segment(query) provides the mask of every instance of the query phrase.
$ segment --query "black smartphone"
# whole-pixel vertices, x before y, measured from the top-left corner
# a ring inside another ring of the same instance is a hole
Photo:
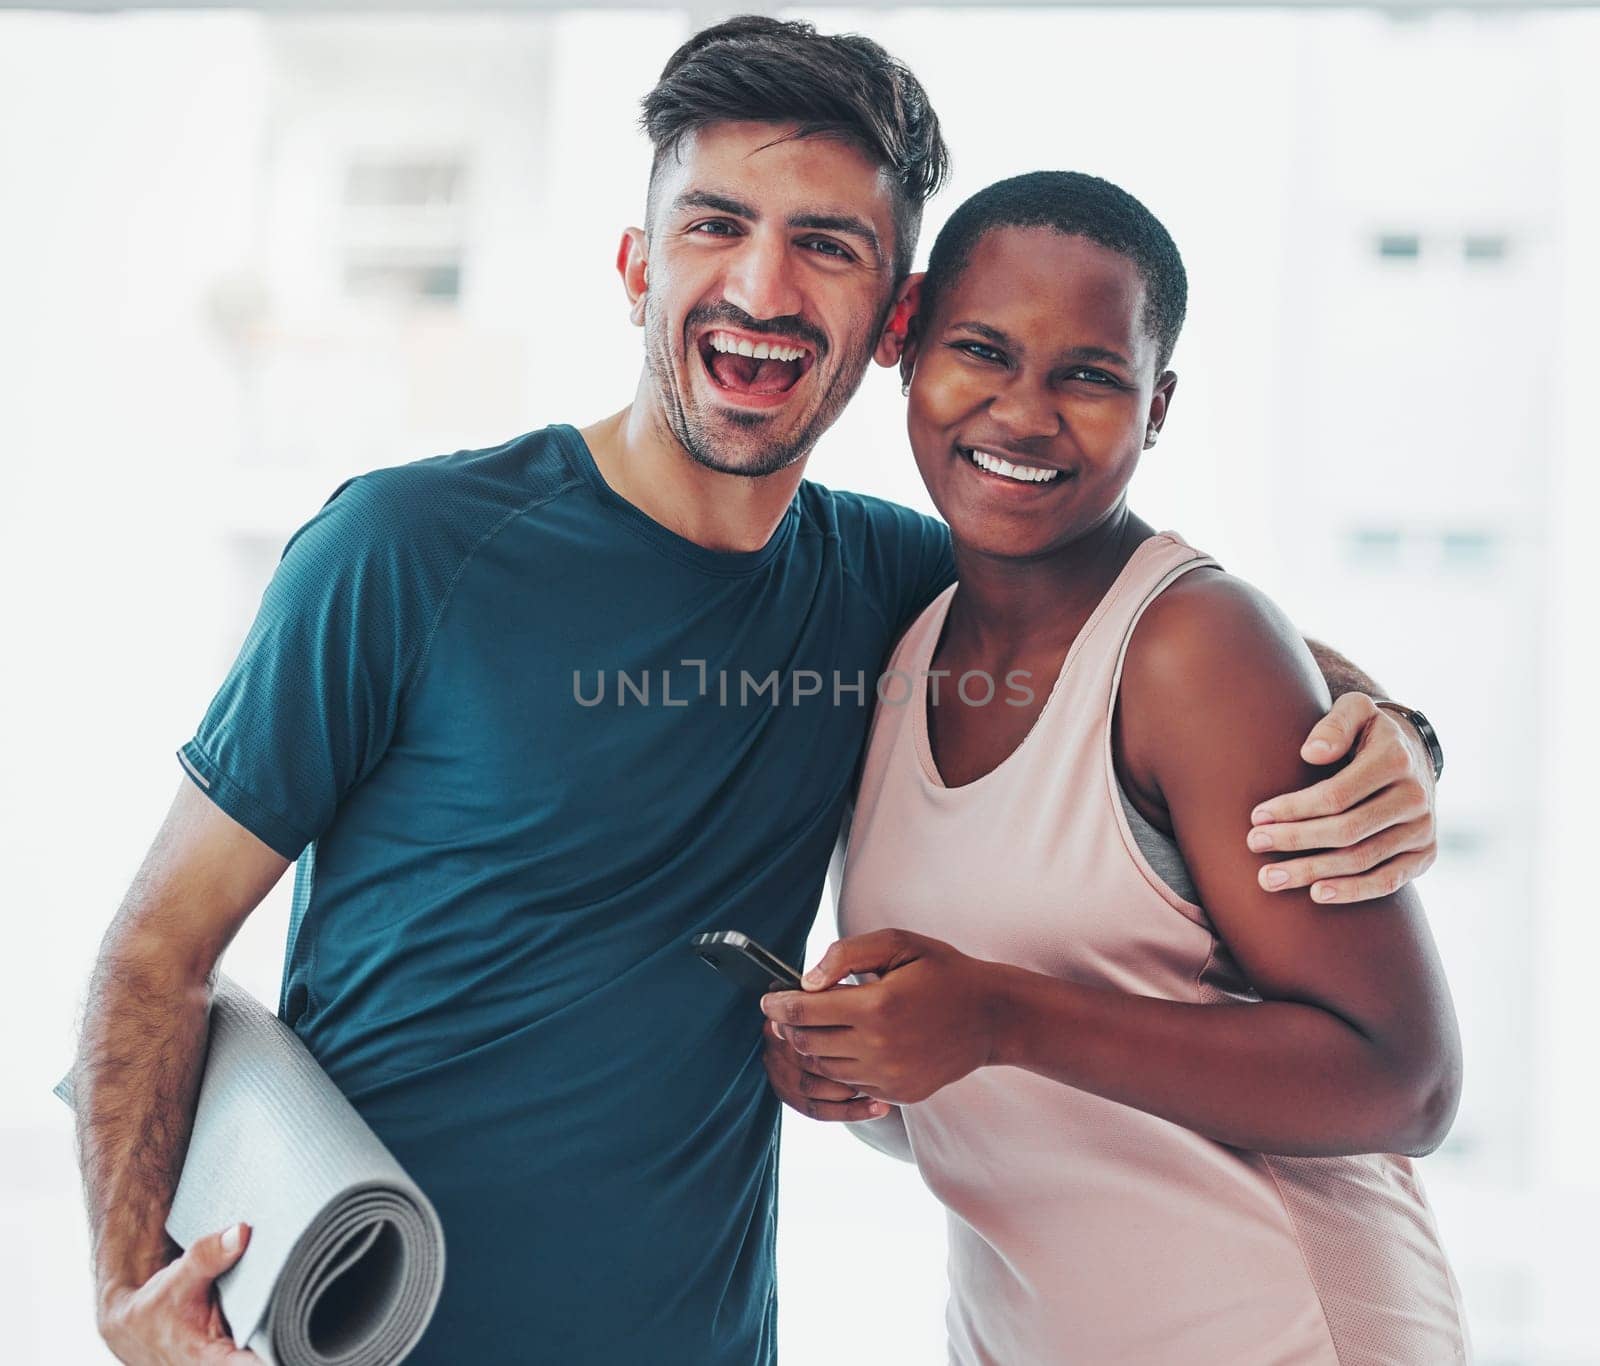
[[[763,993],[775,990],[801,990],[801,978],[798,972],[755,941],[737,930],[698,934],[691,942],[696,953],[706,962],[740,986],[752,991]]]

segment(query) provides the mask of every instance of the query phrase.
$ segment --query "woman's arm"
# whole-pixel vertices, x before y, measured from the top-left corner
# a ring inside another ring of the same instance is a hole
[[[1262,595],[1227,576],[1197,573],[1174,585],[1148,610],[1129,647],[1119,704],[1118,733],[1124,776],[1138,805],[1168,819],[1216,930],[1264,1000],[1261,1004],[1191,1005],[1102,990],[967,956],[941,942],[892,930],[840,942],[807,979],[808,992],[771,995],[766,1007],[812,1070],[890,1101],[915,1101],[982,1065],[1009,1064],[1150,1112],[1229,1144],[1269,1152],[1309,1154],[1432,1150],[1447,1131],[1460,1093],[1459,1043],[1449,995],[1419,904],[1410,890],[1336,911],[1314,904],[1304,889],[1269,894],[1256,880],[1261,858],[1243,849],[1236,832],[1262,797],[1303,784],[1311,769],[1296,757],[1301,739],[1326,707],[1327,693],[1300,639]],[[882,971],[872,986],[813,995],[848,972]]]

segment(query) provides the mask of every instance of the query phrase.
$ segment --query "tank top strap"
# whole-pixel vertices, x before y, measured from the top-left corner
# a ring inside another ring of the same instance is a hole
[[[1080,740],[1097,738],[1109,728],[1126,653],[1134,630],[1147,607],[1178,578],[1199,567],[1220,567],[1216,561],[1172,532],[1160,532],[1140,544],[1095,610],[1071,648],[1041,721],[1057,731],[1070,731]]]
[[[1133,632],[1146,610],[1164,591],[1186,573],[1199,568],[1222,568],[1215,559],[1185,542],[1175,532],[1160,532],[1141,545],[1138,552],[1149,552],[1137,566],[1138,572],[1129,576],[1107,621],[1098,647],[1112,665],[1111,678],[1113,701]],[[1137,553],[1126,569],[1133,570],[1141,555]]]

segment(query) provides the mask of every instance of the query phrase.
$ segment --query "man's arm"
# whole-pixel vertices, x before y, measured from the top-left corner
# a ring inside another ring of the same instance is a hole
[[[91,982],[74,1075],[79,1154],[91,1232],[100,1332],[122,1361],[228,1360],[226,1340],[210,1283],[243,1251],[214,1237],[200,1240],[179,1258],[164,1228],[187,1148],[206,1048],[212,977],[223,950],[290,863],[221,811],[189,781],[185,780],[103,942]]]
[[[1310,886],[1313,899],[1323,903],[1364,901],[1392,894],[1430,868],[1437,854],[1433,757],[1424,738],[1406,719],[1373,703],[1383,693],[1379,685],[1345,657],[1322,643],[1305,640],[1334,700],[1332,709],[1308,734],[1299,754],[1309,764],[1340,767],[1332,777],[1295,792],[1277,795],[1256,805],[1245,842],[1252,853],[1303,853],[1311,855],[1272,864],[1261,869],[1261,887],[1274,893]]]
[[[1307,637],[1305,642],[1319,671],[1325,680],[1331,697],[1335,700],[1347,693],[1358,692],[1373,698],[1386,695],[1379,684],[1346,657],[1326,644]]]

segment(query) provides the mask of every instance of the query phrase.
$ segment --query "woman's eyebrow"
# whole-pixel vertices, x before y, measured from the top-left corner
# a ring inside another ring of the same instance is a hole
[[[1013,344],[1008,335],[1002,331],[982,322],[966,320],[951,323],[951,328],[971,331],[999,345],[1009,346]]]
[[[1094,345],[1085,345],[1067,349],[1060,354],[1057,364],[1082,363],[1101,363],[1117,365],[1132,369],[1131,362],[1120,353],[1112,349]],[[1017,351],[1022,350],[1021,346],[1004,332],[988,324],[972,320],[965,320],[951,323],[951,328],[971,331],[998,345]]]
[[[1081,346],[1070,349],[1063,353],[1063,360],[1071,362],[1100,362],[1119,365],[1131,369],[1131,362],[1115,350],[1096,346]]]

